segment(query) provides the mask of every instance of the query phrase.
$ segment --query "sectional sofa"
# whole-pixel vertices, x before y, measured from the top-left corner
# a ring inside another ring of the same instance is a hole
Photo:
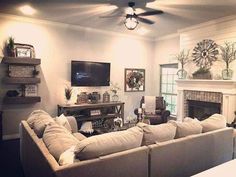
[[[100,155],[94,158],[86,158],[82,160],[78,160],[71,164],[61,166],[53,155],[49,151],[48,147],[43,139],[39,137],[28,121],[22,121],[20,125],[21,155],[21,160],[25,175],[28,177],[88,177],[169,177],[185,177],[190,176],[230,160],[234,158],[235,147],[234,136],[234,129],[225,127],[219,127],[215,130],[208,131],[208,132],[189,135],[184,137],[176,138],[177,131],[181,136],[181,131],[178,132],[178,127],[174,129],[175,133],[175,139],[168,140],[167,136],[162,134],[164,131],[155,131],[155,127],[150,128],[145,125],[139,125],[143,132],[143,139],[149,139],[149,143],[145,145],[143,140],[141,146],[109,154]],[[76,121],[70,121],[69,122],[72,128],[72,133],[76,133],[77,129]],[[156,125],[159,126],[168,126],[166,130],[167,132],[171,132],[168,136],[172,136],[172,129],[170,130],[171,125]],[[86,140],[87,145],[92,143]],[[150,143],[150,136],[152,141],[156,143]],[[97,144],[95,148],[99,148]],[[157,138],[161,141],[156,141]],[[85,146],[82,150],[87,148]],[[113,142],[110,143],[111,147]],[[89,150],[91,151],[91,146]]]

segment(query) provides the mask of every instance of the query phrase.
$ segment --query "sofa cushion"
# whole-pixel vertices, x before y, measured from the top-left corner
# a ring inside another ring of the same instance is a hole
[[[56,123],[58,123],[60,125],[65,127],[68,131],[72,132],[72,129],[67,119],[64,115],[65,114],[61,114],[60,116],[55,118]]]
[[[60,155],[65,151],[74,146],[79,142],[67,129],[60,125],[54,122],[51,123],[49,123],[46,127],[43,136],[43,140],[50,153],[53,155],[56,160],[59,160]]]
[[[227,127],[226,126],[226,119],[223,115],[219,114],[215,114],[206,119],[202,121],[201,120],[201,124],[203,128],[203,132],[208,132],[210,131],[219,129]]]
[[[54,122],[53,118],[47,113],[44,111],[40,110],[36,110],[32,112],[27,120],[27,122],[31,128],[32,128],[39,138],[41,138],[45,129],[47,124],[53,122]]]
[[[143,129],[144,134],[142,142],[142,145],[147,145],[154,144],[157,142],[161,142],[170,140],[174,139],[176,132],[176,126],[172,124],[168,123],[161,124],[157,125],[150,125],[142,123],[139,123],[136,125]]]
[[[142,139],[143,135],[142,129],[138,127],[134,127],[127,130],[115,132],[108,133],[100,135],[93,136],[85,139],[79,142],[76,147],[75,150],[76,157],[80,160],[85,160],[95,158],[122,151],[134,148],[141,146]]]
[[[195,134],[199,134],[202,133],[202,127],[200,121],[196,119],[189,118],[185,118],[184,121],[185,122],[180,122],[172,120],[168,121],[173,124],[177,127],[176,134],[175,138],[179,138],[184,137]]]

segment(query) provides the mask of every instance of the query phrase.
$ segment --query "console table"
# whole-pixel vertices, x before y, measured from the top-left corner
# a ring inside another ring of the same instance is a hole
[[[67,116],[68,116],[72,115],[76,117],[77,121],[77,122],[90,121],[94,121],[104,119],[113,119],[117,117],[121,117],[123,120],[124,122],[124,102],[108,102],[110,103],[106,103],[86,104],[82,104],[62,105],[58,105],[58,116],[62,114],[62,113]]]

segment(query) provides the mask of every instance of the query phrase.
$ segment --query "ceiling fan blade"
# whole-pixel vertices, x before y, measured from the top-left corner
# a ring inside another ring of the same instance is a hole
[[[141,16],[145,16],[156,15],[164,13],[163,11],[159,10],[155,10],[153,11],[149,11],[138,14],[136,15]]]
[[[154,24],[155,22],[151,20],[145,18],[139,17],[137,17],[138,21],[142,22],[143,23],[150,24]]]

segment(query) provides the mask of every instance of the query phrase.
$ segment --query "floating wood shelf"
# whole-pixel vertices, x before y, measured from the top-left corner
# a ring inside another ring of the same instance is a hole
[[[8,77],[4,77],[3,80],[4,83],[7,84],[35,84],[40,83],[40,78],[22,78],[24,77],[20,78]]]
[[[39,65],[41,64],[41,60],[36,58],[32,58],[20,57],[4,57],[2,61],[2,63],[6,64],[10,64],[23,65]]]
[[[6,104],[27,104],[36,103],[41,101],[41,97],[36,97],[38,96],[34,97],[9,97],[5,96],[3,102]]]

